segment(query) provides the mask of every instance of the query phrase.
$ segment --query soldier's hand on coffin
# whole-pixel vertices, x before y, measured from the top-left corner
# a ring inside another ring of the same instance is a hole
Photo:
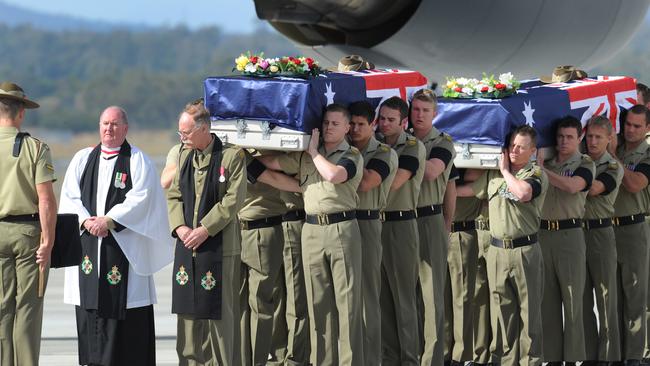
[[[507,149],[504,149],[501,154],[499,162],[499,168],[501,172],[508,171],[509,171],[510,166],[509,153]]]
[[[318,153],[318,149],[320,137],[320,132],[318,128],[314,128],[312,131],[311,137],[308,148],[308,152],[310,156],[314,157],[319,154]]]
[[[196,249],[204,243],[207,238],[208,238],[209,234],[206,228],[202,226],[199,226],[191,231],[184,242],[186,248],[191,249]]]

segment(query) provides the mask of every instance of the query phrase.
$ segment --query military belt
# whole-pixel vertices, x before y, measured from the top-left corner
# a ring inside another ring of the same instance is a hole
[[[357,210],[356,212],[356,216],[357,220],[375,220],[380,218],[380,214],[378,210]]]
[[[613,224],[616,226],[624,226],[642,223],[645,221],[645,215],[642,213],[639,214],[612,218]]]
[[[403,211],[385,211],[381,213],[381,217],[382,221],[402,221],[414,219],[417,217],[416,210],[405,210]]]
[[[282,220],[283,222],[296,221],[301,221],[305,219],[305,211],[303,210],[295,210],[287,212],[283,215],[282,216]]]
[[[352,220],[356,218],[356,210],[351,210],[353,211],[348,211],[329,214],[321,214],[313,215],[307,214],[305,220],[308,224],[321,225],[321,226],[333,224],[345,221]]]
[[[241,230],[250,230],[270,227],[282,224],[282,215],[275,216],[256,220],[248,221],[240,220],[240,226]]]
[[[423,217],[435,215],[442,213],[442,205],[440,204],[434,204],[436,205],[431,205],[417,208],[417,217]]]
[[[19,215],[10,215],[0,219],[0,221],[5,222],[9,222],[13,223],[20,222],[26,222],[39,221],[39,216],[38,212],[33,214]]]
[[[451,227],[451,232],[471,231],[476,229],[476,222],[474,221],[459,221],[455,222],[452,222]]]
[[[507,249],[513,249],[533,244],[538,241],[537,234],[535,233],[533,234],[513,239],[499,239],[492,237],[491,240],[491,245],[497,247]]]
[[[576,219],[556,220],[541,220],[540,225],[540,229],[550,231],[556,231],[569,229],[582,227],[582,219]]]
[[[596,229],[601,228],[609,227],[613,225],[613,222],[611,218],[603,218],[605,219],[600,219],[584,220],[583,224],[583,228],[586,230]]]
[[[476,226],[476,230],[490,231],[489,230],[489,221],[487,220],[475,220]]]

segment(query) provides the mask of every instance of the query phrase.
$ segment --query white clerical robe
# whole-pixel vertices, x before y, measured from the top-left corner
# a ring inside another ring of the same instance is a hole
[[[107,216],[126,227],[121,231],[110,230],[129,262],[127,297],[127,309],[146,306],[156,303],[156,294],[152,275],[172,261],[175,242],[169,233],[169,229],[166,201],[153,164],[147,156],[136,147],[131,146],[130,170],[131,174],[132,188],[126,195],[125,201],[112,207],[109,212],[104,212],[109,185],[114,183],[112,179],[116,158],[108,160],[100,157],[97,187],[97,216]],[[89,156],[94,148],[86,148],[75,154],[66,171],[61,193],[59,213],[74,213],[79,216],[80,236],[84,229],[81,224],[91,216],[82,203],[80,183]],[[64,303],[80,305],[79,280],[79,267],[66,267],[64,289]],[[102,239],[98,237],[98,266]],[[106,276],[98,272],[98,276]]]

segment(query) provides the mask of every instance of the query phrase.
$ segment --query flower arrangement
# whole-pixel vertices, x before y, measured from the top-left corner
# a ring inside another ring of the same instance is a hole
[[[235,59],[235,66],[232,71],[237,71],[249,76],[267,77],[278,76],[292,76],[303,77],[316,76],[324,72],[316,61],[308,57],[295,57],[265,58],[263,53],[255,54],[248,53],[242,54]]]
[[[443,91],[443,96],[449,98],[503,98],[515,94],[520,85],[519,81],[515,79],[512,73],[503,73],[497,78],[493,75],[488,76],[484,74],[482,80],[462,78],[447,78],[447,82]]]

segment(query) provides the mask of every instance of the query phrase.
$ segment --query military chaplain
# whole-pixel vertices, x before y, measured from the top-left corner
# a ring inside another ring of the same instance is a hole
[[[210,133],[209,115],[201,99],[187,105],[179,117],[179,133],[185,148],[180,153],[178,168],[167,194],[169,221],[171,233],[177,239],[173,270],[172,295],[172,312],[178,315],[176,348],[180,365],[210,365],[229,366],[234,364],[235,350],[239,333],[236,329],[239,317],[239,290],[241,242],[240,229],[237,215],[246,197],[246,168],[244,151],[239,148],[223,145],[219,138]]]
[[[166,232],[165,199],[153,164],[143,152],[125,141],[129,126],[126,112],[121,107],[111,106],[104,110],[99,120],[100,144],[78,151],[69,164],[62,186],[60,212],[78,214],[82,251],[79,266],[65,268],[64,302],[76,305],[79,363],[94,365],[156,365],[153,304],[157,302],[153,274],[171,262],[173,241]]]

